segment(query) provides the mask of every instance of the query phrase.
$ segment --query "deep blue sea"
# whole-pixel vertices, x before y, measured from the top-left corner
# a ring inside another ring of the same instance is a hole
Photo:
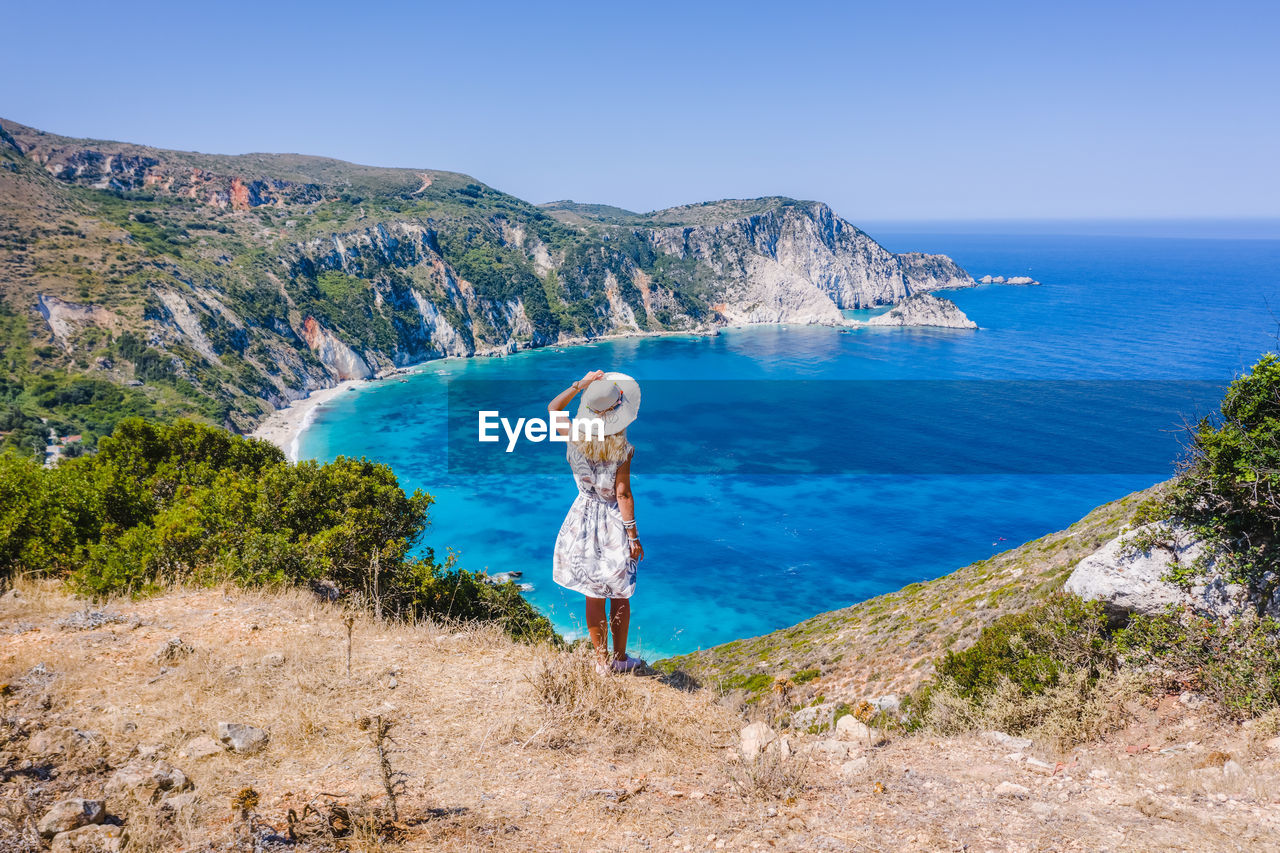
[[[515,416],[538,416],[543,399],[591,369],[621,370],[636,376],[645,390],[640,418],[632,428],[634,492],[646,553],[633,602],[632,649],[650,660],[764,632],[950,571],[1070,524],[1096,506],[1168,477],[1181,446],[1181,424],[1207,413],[1223,386],[1277,342],[1280,308],[1280,240],[1143,236],[949,233],[885,228],[870,232],[894,251],[946,252],[974,275],[1033,275],[1040,287],[986,286],[947,294],[980,326],[979,331],[770,327],[728,331],[715,338],[651,338],[524,353],[502,359],[429,362],[407,380],[371,384],[323,406],[298,444],[302,457],[368,456],[391,465],[407,487],[420,487],[436,497],[427,546],[455,550],[464,568],[520,572],[535,588],[528,595],[565,633],[580,634],[582,600],[551,582],[551,545],[575,490],[559,445],[523,445],[518,454],[477,456],[468,405],[489,396]]]

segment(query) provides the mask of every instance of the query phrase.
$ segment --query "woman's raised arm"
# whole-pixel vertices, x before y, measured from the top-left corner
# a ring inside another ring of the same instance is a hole
[[[580,380],[575,382],[551,400],[548,405],[548,412],[552,413],[564,410],[575,395],[585,388],[593,381],[603,378],[605,371],[599,370],[587,372]],[[562,435],[568,435],[568,426],[560,425],[557,432]]]

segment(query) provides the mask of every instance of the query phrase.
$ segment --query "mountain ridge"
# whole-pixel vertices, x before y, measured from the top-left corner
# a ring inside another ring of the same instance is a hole
[[[101,381],[101,395],[122,394],[132,406],[200,417],[244,433],[273,410],[318,389],[442,356],[493,355],[612,334],[708,330],[727,325],[786,322],[841,324],[841,309],[894,303],[914,293],[973,285],[972,277],[946,256],[891,253],[821,202],[774,197],[720,200],[640,214],[609,206],[558,202],[535,206],[464,174],[437,170],[375,167],[298,154],[222,155],[172,151],[133,143],[65,138],[0,118],[0,282],[10,398],[68,421],[68,428],[101,435],[111,424],[79,420],[75,408],[39,402],[31,389],[38,380],[57,387]]]

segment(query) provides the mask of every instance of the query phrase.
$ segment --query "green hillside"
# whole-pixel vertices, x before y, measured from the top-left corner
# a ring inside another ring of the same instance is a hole
[[[857,264],[872,251],[884,283],[875,293],[817,294],[820,301],[899,298],[912,287],[968,278],[950,259],[892,255],[819,203],[775,198],[707,203],[640,215],[614,207],[560,202],[538,207],[457,172],[370,167],[297,154],[219,155],[166,150],[128,143],[67,138],[0,119],[0,441],[36,452],[49,431],[81,434],[89,448],[123,416],[192,417],[239,431],[249,430],[269,412],[316,389],[446,355],[497,354],[608,334],[693,330],[725,323],[725,305],[759,302],[752,264],[781,265],[758,234],[796,231],[836,264]],[[738,229],[702,233],[696,243],[681,242],[691,228],[738,220]],[[798,265],[788,287],[808,288],[810,305],[817,287]],[[783,296],[780,305],[805,302]]]

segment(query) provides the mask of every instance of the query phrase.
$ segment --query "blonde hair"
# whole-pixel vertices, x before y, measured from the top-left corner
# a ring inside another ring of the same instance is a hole
[[[624,430],[602,438],[593,434],[591,430],[583,430],[579,437],[571,439],[571,443],[588,459],[595,462],[610,461],[622,462],[626,460],[630,447]]]

